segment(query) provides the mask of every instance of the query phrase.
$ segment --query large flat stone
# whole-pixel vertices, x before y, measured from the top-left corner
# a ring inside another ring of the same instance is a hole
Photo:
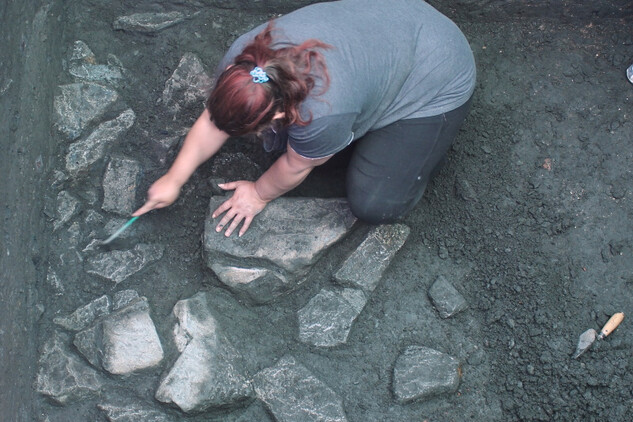
[[[106,111],[118,98],[118,93],[113,89],[97,83],[88,82],[84,83],[77,83],[60,86],[60,94],[56,96],[54,100],[55,120],[57,128],[69,139],[73,140],[78,138],[90,123],[102,117]]]
[[[102,318],[93,326],[76,334],[74,343],[77,348],[88,361],[95,366],[117,375],[125,375],[158,365],[163,360],[163,349],[154,324],[149,313],[149,306],[146,298],[143,297]]]
[[[283,275],[268,269],[255,267],[251,268],[245,268],[234,266],[229,266],[218,263],[212,263],[211,268],[221,281],[231,289],[236,295],[253,303],[258,304],[264,304],[274,299],[293,286],[288,286],[288,281]]]
[[[254,378],[255,389],[258,397],[267,407],[277,422],[310,422],[315,421],[340,422],[347,421],[344,411],[341,398],[330,388],[324,383],[313,375],[307,368],[300,364],[291,356],[285,356],[274,366],[263,370],[256,374]]]
[[[135,120],[135,114],[130,108],[122,113],[116,119],[100,124],[86,139],[71,144],[66,159],[66,169],[74,175],[80,172],[88,170],[94,163],[102,159],[105,155],[107,148],[132,126]]]
[[[57,331],[43,346],[39,362],[40,368],[36,380],[35,387],[38,392],[47,396],[56,402],[63,405],[78,401],[97,394],[103,386],[103,382],[98,373],[70,352],[67,346],[68,338]]]
[[[122,251],[117,250],[101,253],[87,260],[85,270],[90,274],[94,274],[110,280],[117,284],[125,280],[132,275],[140,271],[149,264],[161,258],[163,254],[163,245],[138,244],[131,250]]]
[[[179,301],[174,308],[174,313],[179,321],[175,329],[175,342],[182,353],[161,383],[155,395],[156,399],[165,403],[173,403],[186,413],[195,413],[243,406],[244,402],[251,400],[253,395],[253,388],[249,380],[244,376],[241,364],[241,356],[219,329],[210,307],[206,293],[199,293],[191,298]]]
[[[236,288],[239,284],[239,291],[243,293],[251,288],[253,292],[246,293],[253,297],[259,295],[274,297],[299,285],[305,275],[323,253],[349,233],[352,226],[356,220],[344,199],[292,198],[279,198],[269,204],[254,220],[246,234],[241,237],[233,236],[228,238],[214,230],[219,220],[209,216],[227,197],[212,197],[210,203],[210,212],[205,223],[204,243],[205,261],[210,268],[218,270],[217,274],[229,287]],[[248,268],[260,270],[268,270],[279,280],[269,279],[263,282],[260,277],[253,277],[249,282],[242,276]],[[268,286],[269,292],[262,292],[263,284]],[[226,268],[234,268],[230,272]]]
[[[344,285],[360,288],[369,294],[373,291],[381,279],[384,272],[397,252],[404,244],[410,232],[409,228],[403,224],[378,225],[372,228],[358,248],[351,254],[334,275],[337,282]]]
[[[460,364],[458,359],[439,351],[421,346],[410,346],[396,359],[393,378],[393,391],[396,398],[400,403],[407,403],[426,399],[436,395],[455,392],[459,386],[460,376]]]

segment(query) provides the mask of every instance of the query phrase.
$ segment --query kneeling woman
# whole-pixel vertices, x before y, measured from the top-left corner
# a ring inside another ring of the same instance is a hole
[[[385,2],[366,0],[343,0],[308,6],[252,30],[236,40],[219,65],[216,85],[208,100],[206,109],[192,127],[175,161],[167,173],[150,187],[147,201],[134,215],[170,205],[178,196],[181,188],[198,166],[215,154],[230,136],[257,134],[264,138],[266,148],[283,148],[286,152],[256,181],[234,181],[220,186],[235,193],[212,214],[214,218],[222,216],[216,228],[227,236],[239,228],[240,237],[247,230],[253,219],[271,201],[299,185],[312,170],[353,142],[355,146],[347,171],[346,189],[351,209],[357,217],[370,223],[392,222],[410,211],[423,195],[426,185],[443,159],[467,114],[475,84],[475,63],[469,44],[456,25],[422,0],[396,0]]]

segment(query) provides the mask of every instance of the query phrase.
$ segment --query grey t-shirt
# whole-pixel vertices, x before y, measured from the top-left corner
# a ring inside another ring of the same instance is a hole
[[[420,0],[342,0],[310,5],[276,19],[272,48],[280,48],[315,38],[333,46],[330,50],[322,50],[331,80],[329,88],[323,95],[308,97],[301,105],[302,116],[312,114],[312,122],[307,126],[292,125],[288,131],[288,143],[299,154],[308,158],[319,158],[334,154],[369,131],[381,128],[399,120],[432,116],[453,110],[466,102],[474,90],[476,73],[473,55],[467,40],[455,24],[431,6]],[[219,65],[217,72],[223,71],[252,39],[266,27],[265,23],[239,37],[231,47]],[[321,86],[318,80],[313,92],[319,93]]]

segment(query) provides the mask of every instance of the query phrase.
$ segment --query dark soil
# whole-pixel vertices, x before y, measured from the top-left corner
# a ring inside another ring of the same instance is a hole
[[[331,350],[313,349],[297,341],[296,313],[328,280],[340,257],[326,256],[322,271],[297,291],[268,306],[245,307],[223,289],[201,260],[201,235],[213,177],[227,177],[227,170],[214,160],[200,167],[175,205],[139,220],[133,241],[159,242],[167,246],[164,259],[118,288],[132,288],[148,298],[162,340],[171,338],[173,304],[202,290],[216,291],[222,326],[247,359],[249,371],[256,372],[290,352],[342,397],[349,421],[629,421],[633,410],[633,329],[633,172],[633,85],[625,78],[625,69],[633,63],[633,19],[630,4],[607,2],[589,12],[581,8],[553,13],[537,2],[509,2],[515,7],[504,7],[497,2],[463,2],[436,5],[456,21],[471,43],[478,65],[478,82],[470,114],[442,170],[412,213],[404,221],[412,232],[354,325],[347,345]],[[47,265],[57,261],[65,240],[51,237],[52,223],[43,211],[45,198],[55,198],[61,187],[85,198],[99,192],[103,167],[95,169],[95,180],[73,181],[51,187],[53,170],[62,170],[68,143],[49,127],[54,87],[71,81],[60,65],[75,40],[84,40],[103,62],[108,53],[116,54],[131,75],[118,91],[137,116],[137,122],[115,151],[139,160],[144,168],[143,190],[167,168],[175,150],[163,165],[151,151],[151,139],[172,130],[156,101],[184,52],[196,52],[210,73],[232,39],[253,26],[289,9],[288,5],[246,10],[213,6],[200,2],[140,2],[132,9],[123,1],[80,0],[47,8],[39,25],[32,12],[43,6],[36,2],[0,7],[1,17],[12,25],[2,39],[10,49],[2,54],[0,91],[9,79],[14,82],[0,93],[4,153],[2,159],[3,232],[0,343],[1,420],[30,421],[106,420],[93,400],[65,407],[55,406],[31,391],[37,364],[36,348],[55,328],[52,317],[69,312],[103,294],[112,294],[112,286],[70,267],[64,296],[56,296],[45,282]],[[390,392],[393,361],[410,344],[421,344],[457,356],[463,363],[463,378],[458,393],[415,404],[397,405]],[[136,12],[173,10],[193,15],[189,20],[151,36],[111,30],[115,17]],[[428,286],[442,273],[465,295],[471,308],[448,321],[438,319],[427,299]],[[343,196],[344,159],[336,159],[316,171],[292,195]],[[160,407],[153,399],[160,370],[124,379],[111,379],[105,397],[131,396]],[[628,315],[619,328],[577,360],[571,358],[579,335],[588,328],[599,329],[615,311]],[[273,159],[247,140],[234,140],[223,151],[242,152],[264,169]],[[237,420],[243,413],[189,418],[170,408],[166,411],[183,420]],[[181,126],[190,125],[201,110],[189,110]],[[358,233],[340,247],[350,251],[359,239]],[[264,410],[249,410],[250,414],[266,418]],[[166,343],[168,356],[175,357],[174,346]]]

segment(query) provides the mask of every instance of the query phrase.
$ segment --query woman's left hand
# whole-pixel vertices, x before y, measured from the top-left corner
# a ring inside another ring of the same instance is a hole
[[[216,228],[216,232],[220,232],[228,225],[225,232],[225,236],[229,237],[242,221],[243,222],[238,235],[241,236],[247,231],[255,215],[261,212],[267,204],[267,201],[262,200],[255,188],[255,183],[248,181],[237,181],[217,185],[224,190],[235,190],[233,196],[217,208],[212,215],[213,219],[225,213]]]

